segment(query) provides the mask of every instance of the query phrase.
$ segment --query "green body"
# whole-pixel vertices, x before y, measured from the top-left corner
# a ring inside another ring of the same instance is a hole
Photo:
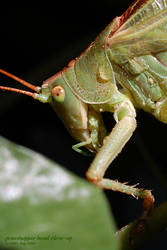
[[[88,180],[100,188],[123,192],[137,198],[143,198],[143,210],[136,228],[132,233],[132,241],[134,233],[140,231],[147,216],[153,207],[154,201],[154,197],[150,191],[138,188],[105,178],[105,172],[114,159],[121,151],[132,135],[136,127],[136,113],[135,108],[140,108],[152,114],[162,122],[167,123],[167,0],[136,0],[122,16],[114,19],[87,49],[77,58],[69,63],[69,65],[60,72],[43,83],[40,93],[33,96],[40,101],[49,102],[60,118],[69,132],[79,143],[73,146],[76,151],[84,153],[80,148],[84,146],[90,151],[96,154],[86,174]],[[107,135],[101,112],[113,112],[116,123],[111,132]]]
[[[47,96],[47,99],[61,119],[71,135],[79,141],[91,151],[97,151],[102,144],[104,136],[106,136],[105,127],[102,120],[101,113],[107,111],[114,112],[118,104],[127,102],[132,104],[130,112],[135,113],[132,106],[139,108],[151,113],[158,119],[167,124],[167,31],[165,28],[167,24],[167,16],[166,1],[159,1],[161,8],[156,5],[157,1],[146,1],[146,4],[138,10],[133,15],[127,11],[125,21],[125,14],[120,17],[115,18],[88,48],[80,57],[70,63],[68,67],[46,81],[42,86],[42,95]],[[65,91],[65,100],[61,103],[57,102],[51,97],[52,89],[56,86],[62,86]],[[124,110],[119,112],[119,116],[124,116],[128,111]],[[114,118],[118,120],[117,113]],[[145,17],[141,14],[145,11]],[[131,8],[135,8],[135,4]],[[150,6],[153,8],[151,12]],[[87,142],[91,139],[91,143]]]
[[[76,151],[84,153],[80,148],[84,146],[90,151],[96,155],[89,168],[86,174],[87,178],[98,187],[130,194],[135,197],[144,199],[143,206],[143,212],[139,221],[139,228],[135,231],[139,232],[143,223],[153,206],[154,198],[150,191],[138,188],[105,178],[105,172],[114,159],[121,151],[132,135],[136,127],[136,113],[135,108],[140,108],[152,114],[162,122],[167,123],[167,0],[136,0],[121,17],[115,18],[88,48],[77,58],[69,63],[69,65],[61,71],[44,82],[41,88],[32,85],[20,79],[19,82],[38,92],[33,93],[12,88],[0,86],[2,90],[9,90],[29,95],[42,102],[49,102],[60,118],[69,132],[79,143],[73,146]],[[101,113],[106,111],[113,113],[116,123],[111,132],[107,134]],[[17,80],[18,78],[0,69],[0,72]]]

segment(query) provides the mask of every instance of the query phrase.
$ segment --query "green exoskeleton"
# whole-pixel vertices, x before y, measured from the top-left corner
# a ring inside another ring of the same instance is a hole
[[[0,72],[9,76],[36,91],[36,93],[29,92],[1,86],[0,88],[18,92],[32,96],[35,99],[45,103],[49,102],[60,118],[69,132],[79,143],[72,148],[81,153],[83,146],[96,155],[86,174],[88,180],[100,188],[113,190],[123,192],[144,200],[143,205],[143,211],[141,219],[145,219],[148,213],[153,208],[154,198],[150,191],[141,189],[108,179],[104,177],[106,170],[130,138],[136,128],[136,113],[135,108],[140,108],[152,114],[162,122],[167,123],[167,0],[136,0],[121,17],[116,17],[84,52],[77,58],[71,61],[66,68],[61,71],[44,82],[41,87],[36,87],[2,70]],[[110,133],[106,135],[106,130],[103,121],[101,113],[106,111],[113,113],[116,124]]]

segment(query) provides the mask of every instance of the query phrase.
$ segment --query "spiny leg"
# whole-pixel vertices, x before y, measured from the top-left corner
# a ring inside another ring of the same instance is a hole
[[[142,214],[139,219],[139,222],[136,229],[132,233],[132,235],[138,232],[143,230],[143,223],[139,223],[146,220],[148,214],[151,210],[153,208],[154,198],[150,190],[139,189],[135,186],[130,186],[120,182],[104,178],[104,175],[108,167],[119,153],[120,153],[122,149],[132,135],[136,127],[135,111],[132,105],[129,101],[127,101],[118,106],[114,113],[114,116],[117,122],[117,123],[109,135],[105,137],[103,145],[98,152],[86,174],[89,181],[90,181],[97,186],[103,189],[109,189],[132,195],[134,197],[143,199],[143,209]]]

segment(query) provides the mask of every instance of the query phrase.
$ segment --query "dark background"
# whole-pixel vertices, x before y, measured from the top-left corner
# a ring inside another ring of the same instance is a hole
[[[0,39],[0,67],[36,85],[41,85],[43,81],[54,74],[66,65],[72,59],[79,55],[96,37],[114,17],[122,14],[132,2],[119,0],[113,1],[104,0],[101,2],[92,1],[87,3],[85,2],[64,2],[52,6],[46,3],[35,6],[14,7],[10,6],[5,6],[1,8],[0,13],[1,34]],[[83,178],[92,158],[88,158],[74,152],[70,146],[76,143],[68,134],[54,112],[48,104],[39,103],[28,97],[6,92],[1,93],[0,117],[1,121],[0,126],[0,134],[5,137],[17,143],[30,148],[54,160]],[[166,164],[166,126],[158,121],[150,115],[140,111],[137,116],[138,128],[133,137],[119,156],[114,162],[107,175],[114,179],[118,179],[123,182],[128,181],[132,184],[140,183],[141,187],[153,190],[156,200],[156,205],[165,200],[165,194],[149,168],[152,163],[158,165],[164,176]],[[141,201],[138,201],[133,198],[126,195],[107,191],[106,194],[109,200],[119,228],[130,222],[140,215],[141,207]],[[156,249],[162,242],[163,236],[166,237],[166,232],[156,237],[152,244],[146,244],[144,249]],[[10,79],[2,76],[0,79],[0,84],[9,86],[15,86],[23,88]],[[113,124],[112,116],[106,117],[106,122]]]

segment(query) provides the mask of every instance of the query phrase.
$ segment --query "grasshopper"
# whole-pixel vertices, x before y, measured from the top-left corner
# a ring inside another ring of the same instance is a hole
[[[82,146],[96,155],[86,174],[88,180],[97,186],[103,189],[108,189],[125,193],[143,199],[143,209],[140,220],[145,220],[148,214],[153,207],[154,202],[154,198],[150,190],[145,190],[113,180],[104,177],[106,170],[123,148],[130,138],[136,128],[136,108],[139,108],[154,115],[160,121],[167,123],[167,13],[167,0],[136,0],[120,17],[116,17],[102,32],[96,39],[79,57],[74,59],[64,69],[45,81],[41,87],[35,86],[1,69],[0,72],[12,78],[33,90],[35,92],[31,92],[4,86],[0,86],[0,89],[12,91],[28,95],[41,102],[46,103],[50,103],[53,108],[69,132],[78,142],[73,148],[78,152],[84,153]],[[112,112],[116,123],[111,132],[108,135],[102,117],[102,112]]]

